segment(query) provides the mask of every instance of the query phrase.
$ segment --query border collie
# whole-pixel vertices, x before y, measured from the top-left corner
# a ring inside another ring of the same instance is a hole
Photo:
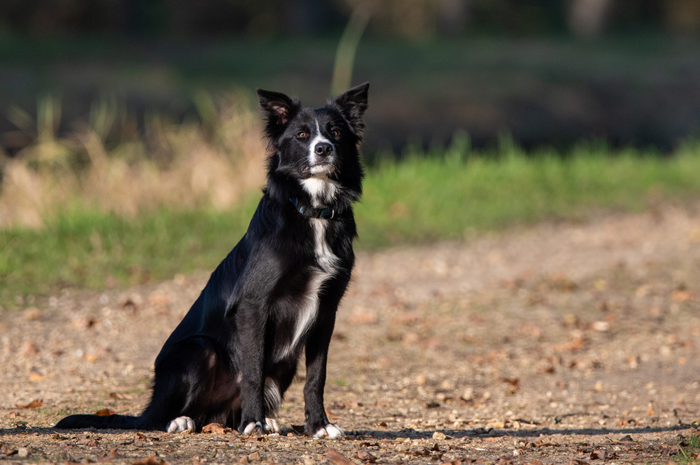
[[[369,84],[365,83],[329,100],[325,107],[315,110],[301,106],[298,100],[276,92],[258,90],[259,102],[266,121],[265,132],[269,143],[267,185],[245,235],[212,274],[200,296],[167,340],[156,359],[151,401],[140,416],[110,415],[71,415],[61,420],[55,428],[105,428],[159,430],[170,432],[199,431],[205,425],[216,422],[237,429],[245,435],[279,432],[275,417],[285,392],[292,382],[300,355],[304,350],[306,359],[306,381],[304,389],[306,434],[319,438],[341,438],[345,435],[338,426],[330,423],[324,410],[324,391],[328,352],[338,306],[350,280],[354,259],[352,244],[357,232],[351,204],[360,198],[363,172],[358,153],[364,130],[363,115],[366,110]]]

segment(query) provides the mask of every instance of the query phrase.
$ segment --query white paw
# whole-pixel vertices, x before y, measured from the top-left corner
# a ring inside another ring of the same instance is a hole
[[[167,431],[168,433],[191,432],[195,432],[195,423],[190,417],[182,416],[173,420],[168,424]]]
[[[278,424],[274,418],[266,418],[265,420],[267,428],[270,433],[279,433],[280,431]]]
[[[314,435],[315,439],[316,438],[341,439],[345,437],[344,432],[337,425],[333,424],[329,424],[324,427],[319,429]]]
[[[243,431],[243,435],[264,434],[268,433],[268,425],[260,422],[251,422],[246,425]]]

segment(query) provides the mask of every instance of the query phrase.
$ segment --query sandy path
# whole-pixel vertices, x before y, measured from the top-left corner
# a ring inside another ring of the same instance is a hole
[[[328,447],[355,461],[400,462],[500,461],[504,463],[566,463],[574,459],[593,463],[604,458],[619,463],[665,463],[677,449],[678,434],[691,435],[693,421],[700,420],[700,305],[700,218],[693,208],[666,208],[654,214],[614,215],[583,224],[545,224],[470,241],[401,248],[360,255],[354,282],[342,306],[332,347],[326,394],[328,410],[351,435],[343,442],[313,441],[293,433],[292,426],[303,423],[302,378],[289,391],[279,419],[287,435],[251,442],[231,433],[168,436],[160,433],[86,432],[60,433],[49,428],[64,412],[92,412],[107,407],[120,413],[137,413],[147,400],[150,369],[160,346],[198,294],[208,275],[204,272],[153,285],[106,293],[68,292],[0,316],[0,458],[59,461],[104,460],[129,463],[152,454],[169,461],[232,462],[237,460],[315,463],[328,460]],[[42,408],[16,409],[34,399],[43,399]]]

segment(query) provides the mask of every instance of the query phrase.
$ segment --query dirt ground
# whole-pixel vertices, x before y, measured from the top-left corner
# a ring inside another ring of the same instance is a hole
[[[0,313],[0,456],[5,462],[225,463],[238,462],[297,463],[503,463],[663,463],[678,460],[679,443],[696,432],[700,411],[700,206],[667,207],[639,215],[611,215],[583,224],[544,224],[460,243],[446,243],[361,254],[351,290],[343,302],[331,348],[325,401],[331,419],[347,431],[347,440],[315,440],[297,433],[303,421],[303,369],[287,395],[279,416],[283,434],[249,439],[232,432],[169,435],[161,432],[59,431],[50,428],[64,414],[108,410],[136,415],[146,403],[153,361],[164,340],[193,302],[207,279],[206,272],[122,291],[100,293],[69,290],[48,299],[24,302],[21,310]]]

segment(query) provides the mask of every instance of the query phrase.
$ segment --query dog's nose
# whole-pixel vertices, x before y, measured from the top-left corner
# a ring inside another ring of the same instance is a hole
[[[322,157],[326,157],[332,153],[333,151],[333,145],[329,143],[325,142],[319,142],[319,143],[315,145],[314,150],[315,154]]]

